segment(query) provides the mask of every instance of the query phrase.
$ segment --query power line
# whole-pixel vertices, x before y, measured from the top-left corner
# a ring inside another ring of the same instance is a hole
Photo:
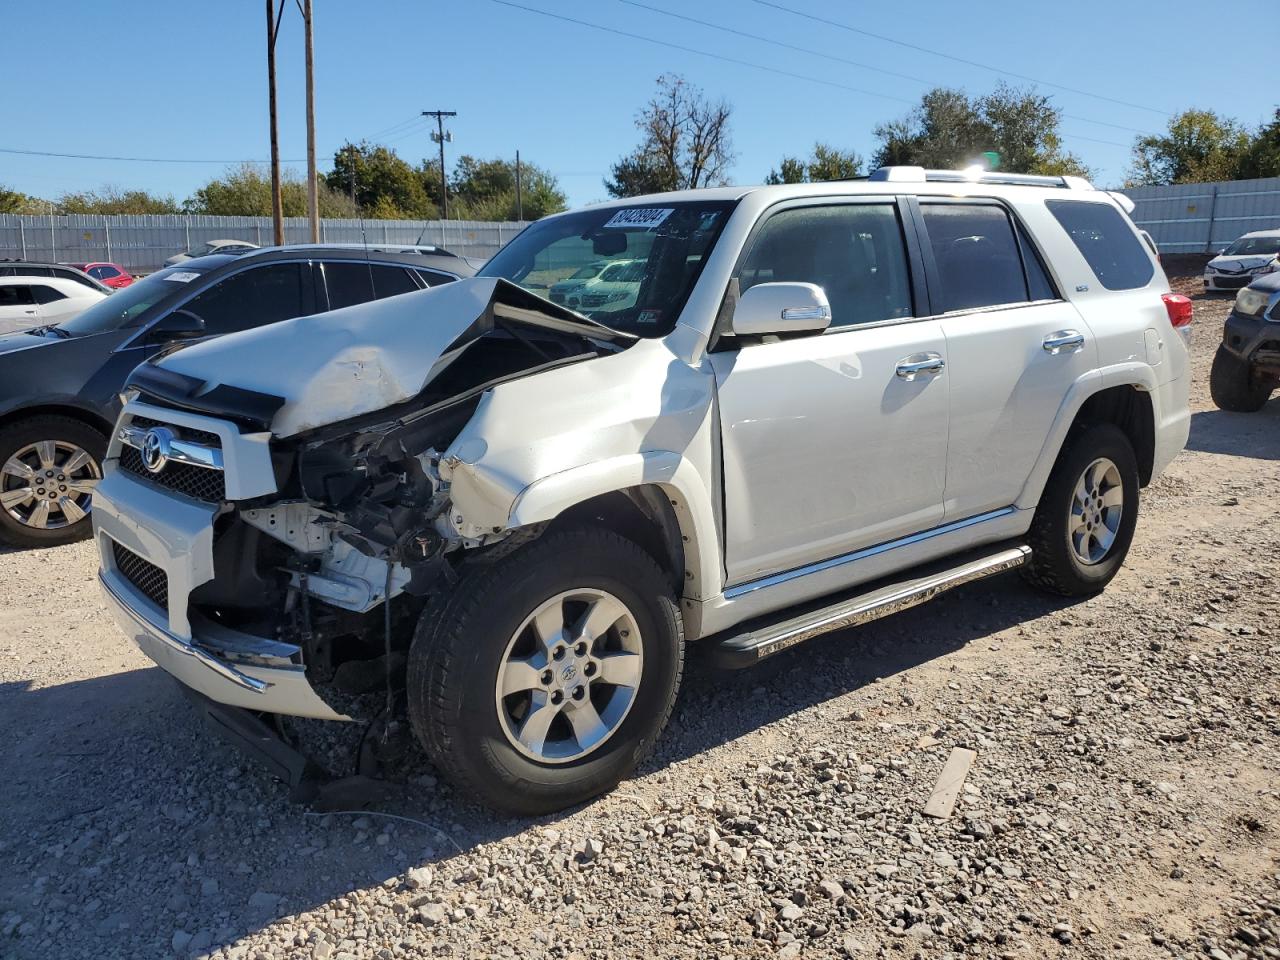
[[[624,4],[672,18],[773,45],[778,47],[848,65],[935,87],[935,81],[875,66],[764,36],[667,10],[634,0],[618,0]],[[1063,113],[1062,118],[1111,127],[1133,133],[1147,133],[1148,131],[1086,117]]]
[[[0,153],[18,155],[73,159],[156,163],[223,164],[250,163],[269,163],[270,160],[218,159],[168,158],[111,156],[52,152],[10,148],[0,148]],[[304,163],[303,158],[283,161],[290,163]]]
[[[490,0],[497,4],[550,18],[633,39],[774,74],[815,83],[852,92],[908,104],[914,103],[907,99],[860,88],[804,74],[788,71],[654,38],[595,23],[558,14],[506,0]]]
[[[830,26],[917,51],[940,57],[1007,76],[1128,107],[1148,111],[1167,117],[1172,116],[1170,112],[1145,105],[1122,100],[1021,74],[1013,71],[928,48],[892,37],[872,32],[777,3],[772,0],[751,0],[757,4]]]

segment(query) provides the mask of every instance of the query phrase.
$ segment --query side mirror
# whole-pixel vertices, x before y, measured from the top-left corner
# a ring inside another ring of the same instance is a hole
[[[168,341],[173,340],[197,338],[206,335],[207,329],[204,319],[189,310],[178,309],[162,317],[151,329],[151,337]]]
[[[732,330],[735,335],[746,336],[778,335],[805,332],[819,332],[825,330],[831,322],[831,312],[825,292],[817,284],[794,282],[774,282],[754,285],[742,294],[735,307],[732,319]]]

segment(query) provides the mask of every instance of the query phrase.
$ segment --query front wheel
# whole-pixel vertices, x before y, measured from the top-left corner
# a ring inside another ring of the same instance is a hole
[[[425,610],[410,652],[408,668],[409,715],[414,731],[437,767],[460,788],[491,807],[517,814],[543,814],[583,801],[615,786],[650,752],[673,707],[683,667],[683,632],[670,581],[655,561],[637,545],[601,528],[578,528],[553,532],[508,556],[467,572],[447,600]]]
[[[1210,374],[1210,392],[1215,405],[1224,411],[1237,412],[1255,412],[1261,409],[1267,401],[1274,387],[1274,382],[1260,378],[1252,373],[1250,364],[1219,345],[1212,362]]]
[[[44,415],[17,422],[0,431],[0,542],[20,547],[54,546],[86,538],[93,532],[89,516],[93,491],[102,476],[101,465],[107,443],[105,436],[82,422],[64,416]]]
[[[1136,457],[1126,434],[1113,424],[1103,423],[1077,429],[1063,449],[1043,491],[1028,536],[1032,556],[1022,569],[1027,581],[1050,592],[1069,597],[1089,596],[1102,590],[1118,572],[1126,556],[1135,531],[1139,501],[1139,478]]]

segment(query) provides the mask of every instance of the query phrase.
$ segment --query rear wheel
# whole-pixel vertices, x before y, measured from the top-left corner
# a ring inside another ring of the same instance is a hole
[[[1087,596],[1101,591],[1119,571],[1134,536],[1139,502],[1139,478],[1136,458],[1127,436],[1116,425],[1104,423],[1080,428],[1068,441],[1045,486],[1029,532],[1030,560],[1022,569],[1027,580],[1040,588],[1067,597]]]
[[[1212,398],[1216,406],[1225,411],[1238,412],[1256,412],[1264,406],[1275,386],[1274,380],[1260,378],[1251,372],[1250,364],[1219,345],[1212,363],[1210,375],[1210,389]]]
[[[491,807],[518,814],[539,814],[561,809],[610,789],[650,752],[673,707],[683,667],[683,635],[671,584],[657,563],[637,545],[606,530],[582,528],[553,532],[510,555],[469,571],[445,601],[426,609],[411,648],[408,669],[409,714],[414,730],[434,762],[456,785]]]
[[[27,547],[53,546],[87,538],[92,532],[89,516],[93,491],[102,476],[102,461],[108,440],[101,433],[78,420],[54,415],[33,417],[0,430],[0,541],[14,546]]]

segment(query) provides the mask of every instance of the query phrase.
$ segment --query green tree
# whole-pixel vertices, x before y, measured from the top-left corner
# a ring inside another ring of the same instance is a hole
[[[222,177],[212,180],[198,189],[184,202],[182,209],[185,213],[230,216],[271,216],[271,186],[269,174],[264,168],[246,163],[238,167],[229,168]],[[307,216],[308,208],[305,181],[293,170],[286,168],[282,173],[281,193],[284,215],[290,217]],[[321,217],[346,218],[357,216],[356,206],[347,196],[333,192],[322,177],[317,185]]]
[[[1230,180],[1239,178],[1243,160],[1250,150],[1250,136],[1246,129],[1234,119],[1223,117],[1210,110],[1189,109],[1173,117],[1169,122],[1166,135],[1142,135],[1135,139],[1129,181],[1135,185],[1145,185]]]
[[[794,157],[784,157],[778,170],[771,170],[765,183],[774,184],[828,181],[854,178],[860,175],[862,168],[862,158],[854,151],[841,151],[821,142],[815,143],[812,154],[806,162]]]
[[[395,213],[397,219],[432,219],[438,217],[440,211],[424,187],[423,179],[413,167],[388,147],[362,141],[358,144],[346,143],[334,153],[334,169],[325,176],[331,191],[349,194],[354,193],[354,198],[359,207],[370,210],[374,208],[385,214]]]
[[[973,99],[960,90],[937,88],[923,95],[920,104],[904,117],[876,126],[874,133],[881,143],[872,162],[875,166],[916,165],[932,168],[953,168],[969,166],[988,151],[999,154],[999,169],[1017,173],[1090,175],[1080,158],[1064,150],[1058,129],[1062,114],[1045,95],[1000,84],[989,94]]]
[[[1277,109],[1271,122],[1262,126],[1254,136],[1240,160],[1238,175],[1241,179],[1272,177],[1280,177],[1280,109]]]
[[[64,193],[54,204],[60,214],[97,214],[108,215],[131,214],[169,214],[178,212],[179,208],[171,195],[157,196],[140,189],[124,190],[112,185],[108,185],[96,191],[70,192]]]
[[[725,183],[727,170],[733,158],[729,121],[732,109],[722,100],[713,103],[697,88],[678,75],[664,74],[658,77],[656,93],[636,117],[636,125],[642,136],[640,145],[613,165],[611,177],[603,185],[612,197],[625,197],[644,193],[695,188]]]
[[[51,205],[46,201],[26,195],[18,191],[12,190],[0,185],[0,214],[49,214]]]
[[[468,155],[459,158],[450,181],[451,212],[455,204],[459,219],[488,220],[515,220],[517,215],[515,162],[498,158],[482,161]],[[521,160],[521,203],[523,218],[533,220],[566,209],[566,198],[552,175],[541,167]]]

